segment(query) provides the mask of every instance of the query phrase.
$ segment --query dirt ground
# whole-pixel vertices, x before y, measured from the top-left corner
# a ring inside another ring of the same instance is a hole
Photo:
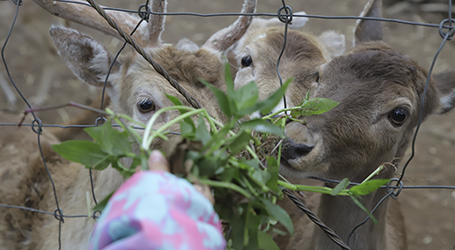
[[[26,98],[32,102],[44,106],[66,103],[72,101],[87,104],[99,93],[78,80],[55,53],[48,35],[49,25],[61,23],[59,19],[42,10],[31,1],[25,1],[19,12],[19,17],[5,52],[6,60],[13,78]],[[419,189],[415,190],[404,190],[399,197],[404,211],[408,233],[409,249],[452,249],[455,244],[455,190],[444,190]],[[410,165],[406,174],[405,185],[455,185],[455,134],[455,111],[448,115],[431,117],[421,128],[416,145],[416,156]],[[442,40],[437,29],[392,23],[386,23],[385,39],[395,50],[409,55],[424,67],[429,68],[432,60]],[[219,17],[207,18],[184,16],[167,17],[166,30],[163,37],[166,42],[175,44],[179,39],[186,37],[201,45],[214,32],[230,24],[236,18],[230,17]],[[355,16],[360,13],[366,0],[308,0],[304,1],[289,0],[285,2],[292,7],[295,12],[303,10],[309,14],[328,15],[348,15]],[[183,1],[169,0],[168,12],[191,12],[208,13],[239,12],[243,0],[187,0]],[[443,13],[423,12],[418,3],[402,2],[391,0],[386,2],[384,13],[385,17],[424,22],[438,23],[444,18]],[[351,46],[353,26],[356,20],[333,20],[311,19],[305,29],[316,34],[331,28],[346,35],[349,50]],[[15,5],[10,1],[0,1],[0,44],[4,43],[15,12]],[[46,123],[61,124],[80,111],[74,108],[66,108],[52,111],[40,112],[39,117]],[[435,72],[452,69],[455,52],[454,42],[449,41],[441,53],[435,66]],[[90,34],[102,42],[114,55],[122,42],[72,23],[70,26]],[[280,0],[260,0],[257,12],[275,13],[281,5]],[[136,9],[143,1],[104,0],[99,2],[112,6],[132,9]],[[0,109],[16,112],[22,111],[25,106],[18,98],[16,106],[7,106],[5,95],[0,91]],[[39,92],[41,84],[47,81],[52,81],[49,91]],[[2,64],[0,71],[6,78],[6,71]]]

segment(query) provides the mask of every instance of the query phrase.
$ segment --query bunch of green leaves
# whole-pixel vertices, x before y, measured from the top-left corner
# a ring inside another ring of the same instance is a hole
[[[281,87],[265,100],[259,102],[257,85],[252,82],[235,91],[229,66],[226,65],[226,78],[227,94],[204,81],[200,80],[214,92],[220,108],[227,118],[224,124],[209,115],[205,109],[196,109],[182,105],[177,97],[167,96],[176,105],[163,108],[154,113],[147,125],[139,123],[127,116],[116,114],[110,110],[106,110],[110,115],[103,126],[84,129],[97,142],[83,141],[66,141],[59,145],[53,145],[54,150],[70,161],[81,163],[87,168],[95,170],[103,170],[110,165],[126,178],[135,173],[134,168],[139,165],[143,169],[147,169],[147,160],[153,140],[159,137],[167,141],[170,126],[179,122],[181,135],[177,144],[182,146],[180,151],[181,157],[172,157],[168,155],[168,159],[181,158],[179,175],[189,181],[208,185],[213,188],[216,202],[215,209],[221,218],[229,227],[225,234],[229,249],[279,249],[272,238],[273,233],[286,233],[273,227],[280,222],[290,235],[294,231],[291,217],[275,202],[283,197],[282,188],[293,190],[309,191],[335,195],[348,195],[368,213],[369,213],[356,198],[378,188],[379,182],[367,181],[348,190],[349,180],[344,180],[335,188],[293,185],[279,175],[278,171],[281,149],[280,145],[277,157],[269,155],[261,160],[253,149],[255,145],[261,144],[261,139],[271,135],[282,137],[286,118],[301,122],[300,118],[325,112],[336,106],[336,102],[324,98],[309,99],[309,94],[298,106],[271,113],[283,97],[291,80],[286,81]],[[171,110],[178,110],[181,114],[154,131],[154,123],[161,114]],[[125,124],[126,121],[146,129],[142,137],[130,126]],[[256,112],[267,115],[239,123],[242,118]],[[109,195],[93,209],[101,211],[110,197]],[[130,168],[122,164],[123,158],[130,158],[132,163]],[[132,152],[132,142],[140,146],[140,152]],[[122,127],[122,131],[112,128],[113,120]],[[248,152],[248,159],[238,157],[239,152]],[[287,111],[290,115],[277,115]],[[172,149],[168,154],[175,153]]]

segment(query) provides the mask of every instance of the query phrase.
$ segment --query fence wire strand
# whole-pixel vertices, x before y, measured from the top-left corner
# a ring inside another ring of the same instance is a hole
[[[99,6],[92,0],[88,0],[89,3],[64,0],[55,0],[71,4],[79,4],[94,7],[125,40],[124,44],[119,50],[110,66],[109,71],[104,82],[101,105],[102,110],[104,106],[104,99],[106,86],[112,69],[118,57],[128,42],[161,74],[196,108],[200,108],[199,102],[186,94],[185,90],[173,79],[140,48],[134,42],[131,37],[144,20],[148,19],[149,15],[187,16],[204,17],[204,18],[230,16],[243,16],[276,17],[285,24],[283,46],[277,60],[276,69],[279,79],[280,86],[283,84],[279,68],[281,58],[286,47],[288,26],[294,17],[302,17],[324,19],[355,19],[373,20],[435,28],[439,28],[443,40],[433,59],[429,70],[425,87],[421,100],[421,107],[419,111],[419,120],[413,136],[411,147],[411,155],[405,163],[395,186],[384,186],[380,188],[387,188],[388,192],[375,206],[371,212],[372,213],[389,197],[397,198],[398,194],[395,190],[408,189],[455,189],[455,186],[436,186],[432,185],[404,186],[402,182],[406,171],[415,154],[415,143],[422,121],[425,98],[436,59],[447,41],[452,39],[454,32],[452,13],[452,0],[448,0],[448,19],[444,20],[439,24],[432,24],[395,19],[351,16],[334,16],[293,14],[291,7],[281,0],[282,5],[277,13],[215,13],[207,14],[188,12],[170,12],[166,13],[154,12],[147,8],[145,12],[141,8],[134,10]],[[39,210],[27,207],[3,204],[0,207],[14,209],[20,209],[54,216],[59,222],[59,233],[58,237],[59,249],[61,249],[61,228],[65,218],[97,218],[96,212],[92,215],[65,215],[59,205],[56,188],[50,172],[47,166],[41,145],[42,128],[46,127],[73,128],[84,128],[98,126],[97,120],[94,125],[69,125],[65,126],[56,124],[42,124],[32,110],[33,122],[29,124],[21,124],[21,126],[29,126],[36,134],[41,157],[49,179],[52,185],[56,207],[54,212]],[[364,225],[370,218],[369,216],[351,230],[346,243],[329,228],[297,198],[288,190],[283,190],[283,192],[323,230],[331,240],[343,249],[350,249],[351,238],[357,229]],[[123,32],[107,15],[104,10],[118,11],[137,14],[142,18],[129,35]],[[14,17],[1,51],[1,57],[9,79],[11,83],[28,107],[32,108],[15,83],[11,75],[4,54],[5,49],[12,33],[19,13],[19,9],[22,4],[22,0],[12,0],[16,5]],[[91,169],[90,172],[90,180],[93,199],[97,205]],[[315,177],[309,177],[325,182],[339,183],[339,181]],[[0,123],[0,126],[18,126],[18,123]],[[145,6],[149,6],[149,0],[146,0]],[[285,96],[283,101],[286,109],[286,101]],[[176,132],[168,132],[172,134],[180,134]],[[355,186],[359,183],[350,183]],[[137,129],[145,129],[138,127],[133,127]],[[119,128],[119,125],[112,125]],[[447,28],[447,32],[442,31]]]

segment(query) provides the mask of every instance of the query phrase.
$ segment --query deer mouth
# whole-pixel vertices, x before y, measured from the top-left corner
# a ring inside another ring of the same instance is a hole
[[[290,162],[282,157],[280,160],[279,172],[287,178],[294,178],[299,179],[306,178],[310,176],[318,176],[322,173],[327,172],[329,166],[326,162],[320,161],[312,161],[294,162]]]
[[[280,168],[287,168],[293,171],[299,171],[296,168],[292,167],[292,166],[287,160],[282,157],[281,156],[280,164]]]

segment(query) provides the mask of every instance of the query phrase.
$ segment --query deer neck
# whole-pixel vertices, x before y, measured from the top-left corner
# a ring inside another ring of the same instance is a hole
[[[327,226],[334,230],[347,245],[349,235],[355,227],[367,218],[367,214],[356,205],[350,197],[346,196],[341,196],[321,195],[318,211],[318,216]],[[362,226],[356,229],[350,239],[350,245],[351,249],[368,249],[372,250],[379,249],[385,249],[386,238],[385,240],[386,216],[388,205],[388,199],[386,199],[373,213],[378,222],[376,225],[370,220]],[[324,250],[331,249],[339,249],[339,246],[332,242],[320,228],[316,227],[313,234],[312,241],[312,249]],[[370,194],[363,196],[358,200],[371,212],[376,205],[387,193],[385,189],[380,189]],[[379,178],[391,178],[393,173],[386,173]],[[330,187],[330,184],[325,185]]]

